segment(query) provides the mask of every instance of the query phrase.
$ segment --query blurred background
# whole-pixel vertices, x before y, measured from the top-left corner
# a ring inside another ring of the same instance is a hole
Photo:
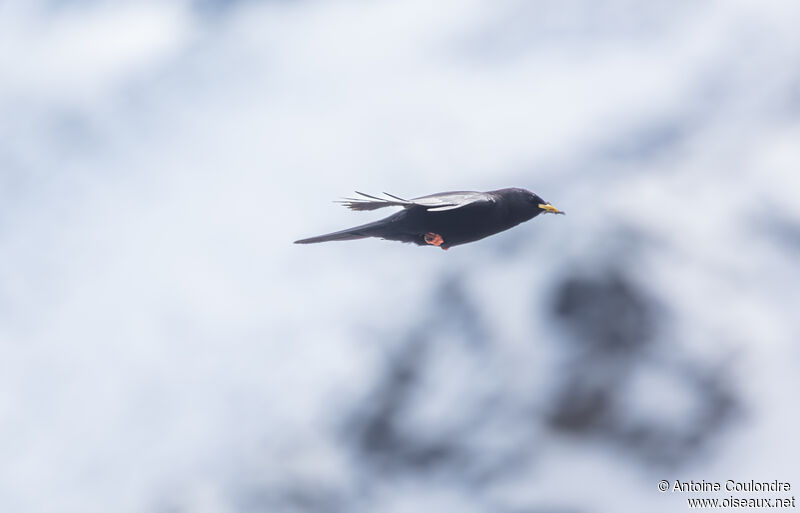
[[[800,34],[797,2],[580,0],[226,1],[25,0],[0,3],[0,487],[0,510],[8,512],[426,512],[497,513],[681,511],[689,495],[658,492],[659,479],[789,481],[793,492],[800,484],[797,390],[800,385]],[[291,241],[383,218],[384,212],[353,213],[331,202],[356,190],[410,197],[448,190],[488,190],[512,186],[528,188],[569,214],[541,217],[499,235],[445,252],[375,239],[297,247]]]

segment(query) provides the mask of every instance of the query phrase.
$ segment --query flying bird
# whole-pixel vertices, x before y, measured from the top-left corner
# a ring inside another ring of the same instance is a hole
[[[531,219],[542,213],[565,214],[532,192],[519,188],[507,188],[486,192],[464,191],[443,192],[408,200],[386,193],[386,199],[355,191],[361,198],[347,198],[338,202],[353,210],[365,211],[388,207],[402,207],[403,209],[381,220],[340,231],[295,241],[296,245],[330,241],[351,240],[372,237],[417,244],[436,246],[446,250],[451,247],[475,241],[506,230]]]

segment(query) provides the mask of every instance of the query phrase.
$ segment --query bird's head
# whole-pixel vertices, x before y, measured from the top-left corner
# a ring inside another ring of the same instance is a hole
[[[559,214],[564,215],[565,213],[546,201],[536,194],[526,190],[524,190],[525,195],[525,200],[528,206],[528,208],[533,209],[534,216],[543,213]]]
[[[511,218],[515,219],[519,222],[523,222],[531,219],[543,213],[563,214],[565,213],[549,203],[533,192],[520,188],[509,188],[496,191],[492,191],[495,195],[501,198],[503,205],[507,208]]]

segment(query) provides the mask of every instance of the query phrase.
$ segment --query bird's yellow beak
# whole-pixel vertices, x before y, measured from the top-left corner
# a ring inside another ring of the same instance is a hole
[[[550,204],[539,204],[538,207],[546,212],[563,215],[566,213],[557,209],[557,208]]]

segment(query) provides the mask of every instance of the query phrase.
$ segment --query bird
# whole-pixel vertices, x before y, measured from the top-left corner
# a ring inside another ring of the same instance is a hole
[[[437,193],[407,200],[385,192],[383,198],[355,191],[359,198],[344,198],[337,202],[352,210],[359,211],[369,211],[387,207],[403,207],[400,211],[380,220],[340,231],[294,241],[295,244],[303,244],[360,239],[372,237],[426,246],[434,246],[446,250],[452,247],[473,242],[509,229],[542,213],[565,214],[534,193],[522,188],[505,188],[486,192],[468,191],[454,191]]]

